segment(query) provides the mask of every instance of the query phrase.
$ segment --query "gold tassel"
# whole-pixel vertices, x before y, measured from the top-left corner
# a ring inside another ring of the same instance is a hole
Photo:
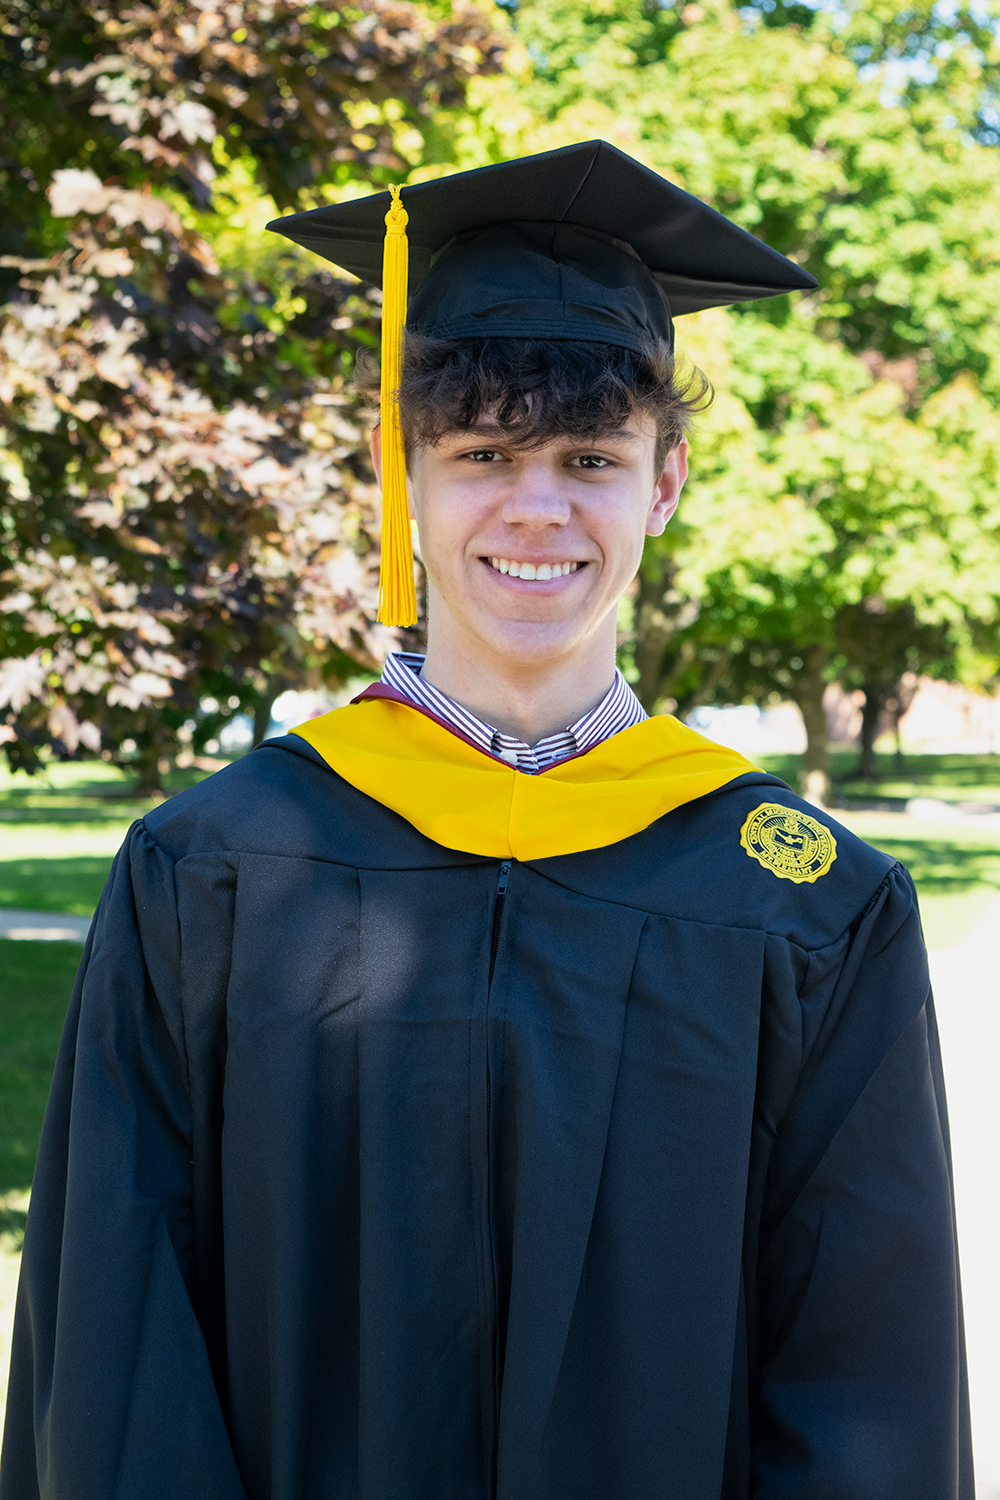
[[[378,621],[389,626],[411,626],[417,622],[413,551],[407,492],[405,456],[398,401],[407,300],[408,267],[407,214],[402,205],[399,186],[391,186],[392,203],[385,217],[386,230],[383,253],[383,292],[381,362],[382,526]]]

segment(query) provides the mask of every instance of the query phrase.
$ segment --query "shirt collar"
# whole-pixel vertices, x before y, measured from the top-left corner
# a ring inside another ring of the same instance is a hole
[[[529,774],[537,773],[560,761],[584,752],[621,731],[645,720],[648,716],[620,671],[616,669],[614,681],[601,702],[566,729],[544,737],[533,745],[506,734],[476,716],[420,676],[425,657],[414,653],[392,653],[386,660],[381,680],[414,703],[426,709],[474,742],[478,747]]]

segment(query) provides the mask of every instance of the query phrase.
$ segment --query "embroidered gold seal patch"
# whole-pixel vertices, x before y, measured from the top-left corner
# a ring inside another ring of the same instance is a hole
[[[740,841],[747,853],[777,877],[799,883],[812,883],[828,872],[836,858],[836,841],[829,829],[811,816],[778,804],[764,803],[750,813],[741,830]]]

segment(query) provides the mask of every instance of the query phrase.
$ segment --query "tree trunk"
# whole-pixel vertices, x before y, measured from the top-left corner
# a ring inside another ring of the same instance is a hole
[[[644,560],[639,576],[639,589],[635,605],[635,661],[638,672],[635,691],[647,713],[653,714],[662,695],[663,665],[668,643],[675,625],[664,611],[664,595],[670,582],[671,562],[670,558],[649,558]]]
[[[266,736],[271,717],[274,704],[284,690],[286,685],[283,679],[270,678],[268,684],[268,688],[265,694],[258,699],[254,709],[253,722],[253,746],[259,745]]]
[[[892,725],[895,738],[894,767],[897,774],[905,773],[906,766],[901,737],[901,721],[911,706],[919,685],[919,677],[914,673],[910,672],[905,674],[896,685],[895,696],[887,703],[892,719]]]
[[[884,707],[886,692],[885,687],[866,682],[863,686],[865,700],[862,710],[859,758],[853,775],[860,779],[879,780],[879,771],[874,747],[880,718]]]
[[[634,657],[639,677],[633,688],[648,713],[655,713],[666,698],[678,696],[671,690],[695,663],[699,650],[692,640],[679,638],[697,621],[701,605],[696,599],[683,597],[673,586],[677,569],[673,556],[652,554],[644,559],[639,576],[634,615]]]
[[[802,716],[807,738],[807,744],[799,774],[799,791],[803,797],[821,807],[828,806],[831,788],[829,770],[826,715],[823,702],[826,686],[824,673],[827,657],[825,649],[817,645],[805,652],[803,669],[796,677],[793,692]]]
[[[129,767],[137,772],[137,782],[131,794],[142,799],[164,794],[161,777],[161,750],[158,744],[153,745],[142,750],[138,759]]]

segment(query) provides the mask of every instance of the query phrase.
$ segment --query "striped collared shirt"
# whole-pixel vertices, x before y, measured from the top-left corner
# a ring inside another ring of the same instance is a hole
[[[617,668],[612,686],[598,705],[566,729],[544,737],[532,746],[489,725],[423,679],[420,674],[425,658],[418,654],[392,653],[386,661],[381,679],[383,683],[473,741],[478,747],[528,774],[537,773],[562,760],[584,752],[621,731],[645,720],[647,715],[627,682]]]

